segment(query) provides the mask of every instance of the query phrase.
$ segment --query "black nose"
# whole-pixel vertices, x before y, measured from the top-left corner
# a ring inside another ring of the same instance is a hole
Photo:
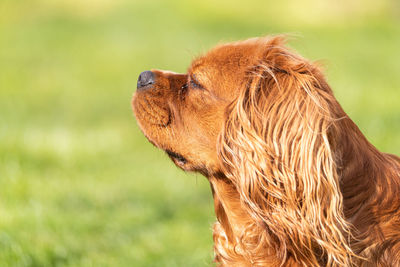
[[[149,71],[143,71],[139,76],[137,83],[137,89],[140,89],[146,86],[154,83],[155,81],[155,76],[153,72]]]

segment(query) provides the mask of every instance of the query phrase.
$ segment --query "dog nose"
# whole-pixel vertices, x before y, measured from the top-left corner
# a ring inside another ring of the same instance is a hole
[[[155,76],[153,72],[151,71],[143,71],[139,76],[137,83],[137,89],[140,89],[146,86],[154,83],[155,81]]]

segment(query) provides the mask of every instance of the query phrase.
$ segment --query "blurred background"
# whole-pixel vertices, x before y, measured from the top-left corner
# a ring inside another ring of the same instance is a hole
[[[152,68],[166,69],[184,73],[192,59],[218,43],[270,34],[287,33],[294,37],[289,45],[307,58],[323,62],[328,80],[341,104],[365,134],[380,150],[400,155],[400,2],[396,0],[346,0],[260,1],[204,0],[200,1],[126,0],[0,0],[0,266],[212,266],[212,238],[211,227],[214,217],[211,193],[206,179],[200,175],[186,174],[176,168],[163,153],[147,142],[139,130],[131,111],[130,101],[140,72]]]

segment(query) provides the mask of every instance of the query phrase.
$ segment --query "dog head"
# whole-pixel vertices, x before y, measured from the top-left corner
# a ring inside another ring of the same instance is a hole
[[[218,155],[218,138],[222,132],[225,123],[227,107],[235,100],[246,85],[246,81],[252,74],[248,66],[257,65],[268,47],[275,44],[280,40],[270,41],[264,38],[260,38],[218,46],[206,54],[194,60],[185,75],[168,71],[156,70],[146,71],[141,73],[138,80],[137,89],[132,101],[134,113],[141,129],[149,141],[166,152],[177,166],[188,171],[199,171],[207,176],[220,171],[222,167]]]

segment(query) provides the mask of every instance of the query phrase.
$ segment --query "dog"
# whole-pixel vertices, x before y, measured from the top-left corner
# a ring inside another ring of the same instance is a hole
[[[165,151],[174,163],[183,170],[201,173],[207,178],[211,186],[217,220],[213,228],[215,262],[220,266],[400,266],[400,158],[377,150],[364,136],[338,103],[318,66],[285,47],[285,36],[256,38],[219,45],[193,61],[186,74],[157,70],[145,71],[140,74],[132,102],[133,110],[139,126],[148,140],[157,147]]]

